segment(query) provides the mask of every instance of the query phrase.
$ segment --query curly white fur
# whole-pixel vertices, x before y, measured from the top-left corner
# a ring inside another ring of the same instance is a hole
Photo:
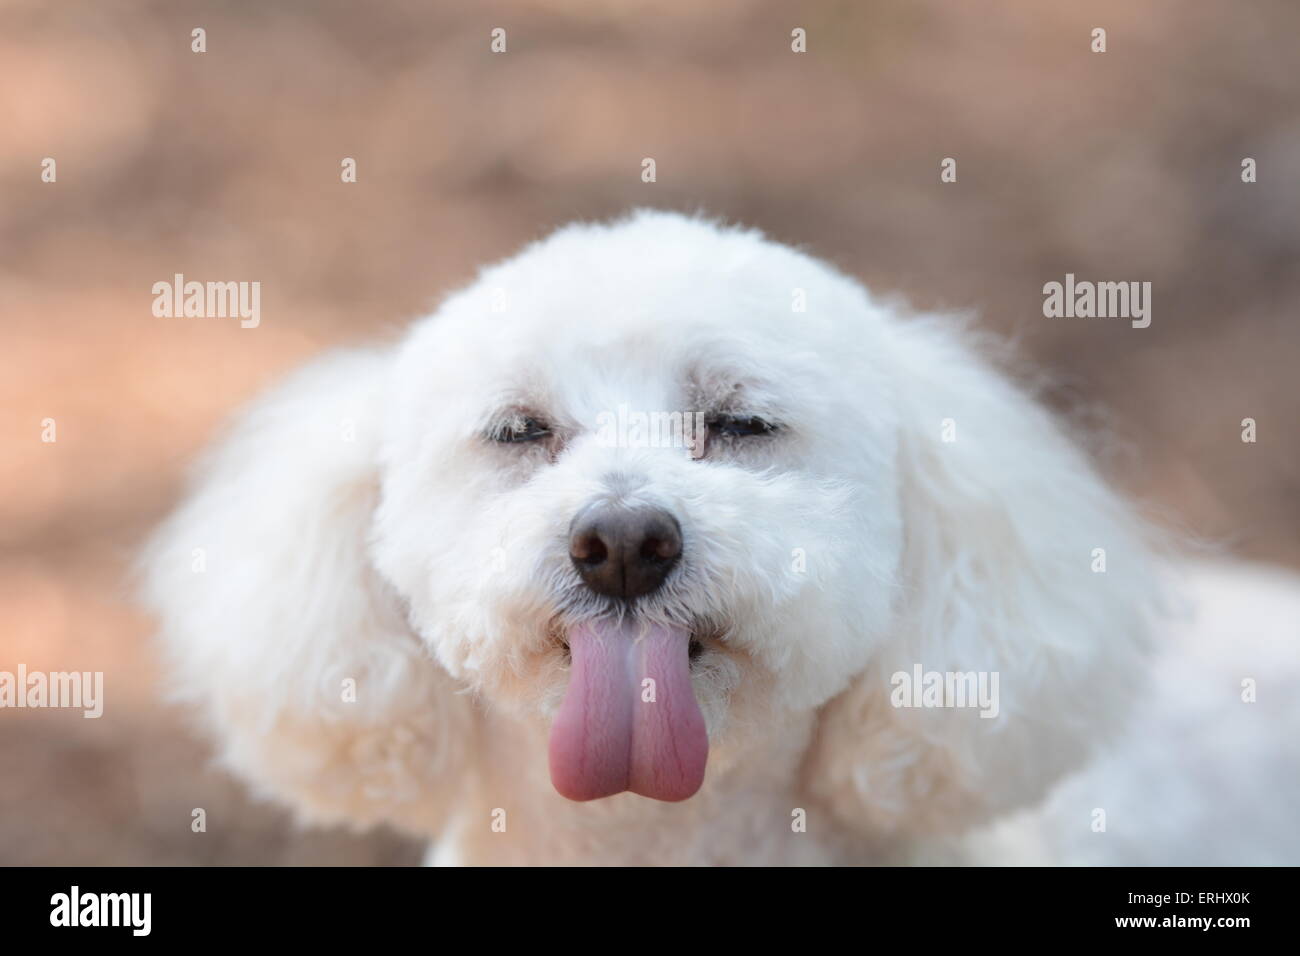
[[[907,317],[820,261],[749,231],[645,211],[611,225],[571,225],[492,269],[414,326],[397,347],[334,354],[315,363],[250,408],[199,473],[196,488],[149,551],[148,599],[159,615],[181,697],[206,717],[231,768],[311,821],[396,824],[437,841],[439,862],[808,863],[915,859],[974,826],[1035,802],[1124,720],[1142,678],[1158,581],[1140,523],[1033,398],[1009,382],[952,319]],[[680,519],[685,549],[680,567],[637,613],[710,635],[692,678],[712,742],[704,789],[680,805],[626,794],[580,805],[557,796],[546,775],[546,729],[568,681],[558,629],[609,610],[582,590],[567,557],[566,528],[581,505],[605,495],[666,507]],[[609,448],[594,439],[595,417],[624,403],[643,410],[703,410],[730,401],[782,423],[777,436],[693,458],[678,448]],[[921,663],[927,670],[998,672],[1001,713],[990,721],[974,710],[891,707],[890,675]],[[484,438],[500,416],[521,408],[544,412],[564,442],[549,449],[499,445]],[[1106,549],[1106,573],[1093,571],[1095,548]],[[806,296],[807,312],[791,311],[796,289]]]

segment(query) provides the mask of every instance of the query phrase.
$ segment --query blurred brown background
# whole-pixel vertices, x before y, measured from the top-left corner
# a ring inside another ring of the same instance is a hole
[[[106,716],[90,721],[71,711],[0,711],[0,863],[411,863],[419,851],[393,834],[295,833],[282,812],[250,801],[241,787],[207,765],[208,751],[170,707],[126,575],[134,549],[179,495],[185,465],[231,409],[288,368],[328,346],[390,333],[490,260],[574,217],[605,217],[637,204],[706,211],[767,229],[922,307],[973,308],[1054,377],[1056,405],[1120,435],[1116,477],[1179,525],[1251,557],[1300,566],[1297,372],[1300,232],[1300,6],[1290,0],[1053,3],[938,0],[808,3],[551,0],[517,3],[313,2],[239,3],[0,0],[0,669],[106,671]],[[1153,282],[1153,325],[1139,332],[1122,320],[1044,319],[1041,285],[1064,277]],[[236,319],[153,318],[151,285],[180,271],[189,279],[261,281],[262,326],[243,330]],[[1258,444],[1239,441],[1241,418],[1259,420]],[[341,158],[357,158],[359,183],[340,183]],[[957,158],[958,183],[939,183],[939,161]],[[190,833],[191,808],[208,810],[208,833]],[[1108,29],[1108,53],[1089,52],[1094,26]],[[508,53],[489,52],[489,32],[507,28]],[[1258,160],[1259,183],[1240,182],[1244,156]],[[641,158],[657,159],[658,183],[640,182]],[[808,30],[808,53],[790,52],[792,28]],[[192,28],[207,29],[207,53],[190,52]],[[40,441],[43,418],[57,420],[57,444]],[[40,181],[43,158],[57,159],[57,183]]]

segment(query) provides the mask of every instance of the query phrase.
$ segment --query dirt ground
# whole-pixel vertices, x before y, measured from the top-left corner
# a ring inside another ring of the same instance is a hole
[[[1295,383],[1300,347],[1300,73],[1294,64],[1300,7],[1291,0],[1095,2],[900,0],[807,3],[550,0],[516,3],[319,2],[235,3],[0,0],[0,670],[104,670],[105,717],[90,721],[71,711],[0,711],[0,864],[410,863],[419,848],[392,834],[303,833],[215,769],[184,713],[171,708],[127,574],[134,551],[179,494],[186,464],[231,410],[285,370],[327,347],[390,334],[488,261],[572,218],[610,216],[636,204],[703,211],[762,227],[921,307],[975,310],[986,327],[1010,335],[1055,383],[1050,399],[1074,418],[1118,436],[1107,467],[1170,524],[1251,558],[1300,566],[1300,392]],[[1153,324],[1044,318],[1041,286],[1065,276],[1152,282]],[[255,330],[229,319],[155,318],[151,286],[174,276],[262,282],[262,322]],[[957,159],[957,183],[939,182],[942,158]],[[357,159],[358,182],[340,183],[342,158]],[[489,51],[491,29],[507,29],[507,52]],[[208,811],[207,833],[190,832],[192,808]],[[1107,52],[1090,52],[1092,28],[1107,29]],[[1241,182],[1242,158],[1257,160],[1258,183]],[[808,53],[790,51],[793,28],[806,28]],[[656,159],[657,183],[641,182],[642,158]],[[1257,420],[1258,442],[1239,440],[1245,417]],[[206,29],[207,53],[191,52],[193,28]],[[56,159],[57,181],[41,181],[44,158]],[[41,441],[46,418],[56,421],[57,442]]]

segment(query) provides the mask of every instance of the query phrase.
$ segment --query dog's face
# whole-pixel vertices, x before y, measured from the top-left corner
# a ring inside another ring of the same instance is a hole
[[[372,542],[377,565],[409,605],[411,621],[445,667],[497,704],[552,725],[550,760],[557,789],[579,800],[630,789],[662,799],[684,799],[700,785],[707,746],[736,746],[768,732],[791,712],[820,706],[861,670],[889,618],[901,549],[896,423],[885,320],[859,286],[808,257],[759,237],[670,216],[643,214],[618,226],[569,228],[489,271],[413,331],[397,364],[382,459],[383,495]]]

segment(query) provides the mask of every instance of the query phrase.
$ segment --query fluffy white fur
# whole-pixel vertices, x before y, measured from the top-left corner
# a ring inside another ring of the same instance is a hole
[[[261,792],[290,804],[309,822],[392,823],[435,841],[437,863],[791,863],[878,862],[934,858],[969,830],[1036,803],[1124,722],[1142,687],[1159,582],[1141,524],[1044,410],[993,366],[953,320],[907,316],[820,261],[749,231],[644,211],[612,225],[571,225],[487,271],[391,347],[329,355],[299,373],[242,414],[148,554],[148,588],[181,694],[212,726],[226,763]],[[556,795],[547,776],[546,731],[568,680],[562,628],[608,610],[583,591],[566,554],[569,520],[584,503],[603,496],[656,504],[680,519],[684,560],[639,614],[692,627],[706,646],[691,675],[712,741],[704,789],[680,804],[626,794],[580,805]],[[698,461],[679,448],[614,449],[594,440],[597,415],[623,404],[646,412],[738,408],[782,423],[776,436],[719,445]],[[889,675],[917,664],[938,671],[998,671],[1001,714],[891,707]],[[548,447],[493,444],[483,434],[519,408],[544,414],[564,438]],[[1042,839],[988,842],[1024,855]],[[1093,549],[1105,548],[1107,572],[1093,573]],[[806,294],[807,312],[791,311],[795,289]],[[798,808],[807,813],[806,833],[791,825]]]

